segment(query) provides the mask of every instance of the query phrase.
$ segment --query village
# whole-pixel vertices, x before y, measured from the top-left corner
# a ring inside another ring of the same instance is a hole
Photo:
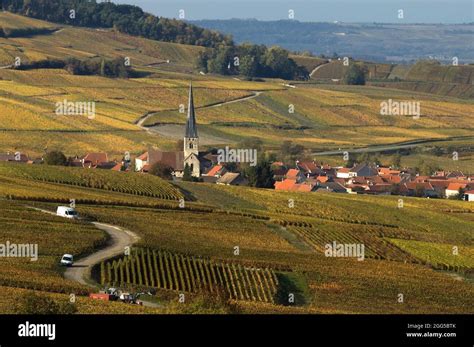
[[[268,183],[265,187],[283,191],[320,193],[324,192],[354,194],[411,196],[426,198],[448,198],[474,202],[474,176],[458,171],[436,171],[428,175],[422,175],[413,168],[398,168],[386,167],[368,162],[354,163],[352,167],[334,166],[312,160],[296,160],[292,166],[280,161],[274,160],[268,163],[269,170],[256,170],[256,175],[267,176],[263,178]],[[82,157],[77,156],[68,158],[61,152],[50,152],[47,164],[81,167],[85,169],[102,169],[123,172],[135,172],[143,174],[153,174],[168,180],[182,180],[224,185],[243,186],[250,185],[245,169],[256,164],[257,158],[256,149],[240,150],[236,152],[254,153],[243,158],[233,154],[231,162],[228,155],[222,156],[219,150],[213,149],[200,152],[192,84],[189,85],[187,116],[183,140],[178,143],[178,147],[184,150],[164,151],[151,147],[133,159],[128,151],[120,160],[111,160],[107,153],[88,153]],[[12,153],[0,154],[0,162],[10,162],[32,164],[44,164],[44,158],[30,159],[26,153]]]
[[[465,174],[459,171],[435,171],[431,176],[421,175],[411,168],[395,169],[368,163],[358,163],[351,168],[330,165],[313,161],[296,161],[294,166],[289,166],[280,161],[276,161],[271,164],[275,190],[298,192],[321,192],[356,194],[409,196],[429,198],[448,198],[474,202],[474,176]],[[158,163],[173,169],[171,180],[183,180],[183,173],[186,167],[178,160],[183,157],[177,152],[165,152],[150,148],[145,152],[133,160],[125,158],[119,161],[109,159],[107,153],[89,153],[81,158],[74,158],[67,163],[68,166],[89,169],[99,169],[126,172],[134,171],[143,174],[148,174],[152,167]],[[247,186],[248,182],[241,169],[241,165],[233,165],[230,169],[228,163],[218,162],[218,155],[211,152],[202,155],[199,176],[193,179],[197,182],[238,186]],[[42,158],[31,159],[25,154],[8,154],[0,154],[0,162],[6,162],[39,165],[43,164]]]

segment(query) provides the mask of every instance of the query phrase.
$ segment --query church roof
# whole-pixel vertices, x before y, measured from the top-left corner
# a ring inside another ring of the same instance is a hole
[[[151,166],[157,162],[160,162],[174,169],[175,170],[180,171],[184,169],[184,152],[180,151],[172,151],[168,152],[152,149],[150,148],[148,152],[149,154],[149,158],[148,162]]]
[[[189,91],[188,110],[186,126],[185,135],[186,138],[198,138],[197,129],[195,115],[194,105],[193,98],[193,93],[192,84],[190,84]]]

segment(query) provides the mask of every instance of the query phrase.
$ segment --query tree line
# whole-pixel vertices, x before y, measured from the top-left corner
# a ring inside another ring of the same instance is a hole
[[[36,61],[15,66],[15,69],[21,70],[40,69],[64,69],[74,75],[97,75],[112,78],[121,78],[136,77],[135,71],[125,65],[123,58],[117,58],[112,60],[104,59],[91,59],[83,61],[75,58],[70,58],[66,60],[58,60],[52,59]]]
[[[225,75],[242,75],[249,79],[257,77],[281,78],[289,80],[304,80],[309,77],[309,73],[305,67],[297,65],[295,61],[289,58],[289,51],[277,46],[268,48],[264,45],[258,45],[246,43],[238,46],[221,46],[213,50],[210,50],[200,53],[197,59],[197,66],[201,71]]]
[[[93,0],[2,0],[2,10],[11,12],[42,20],[76,26],[103,28],[113,28],[123,33],[134,35],[156,40],[209,47],[217,47],[222,44],[227,45],[233,45],[231,37],[212,30],[206,29],[178,20],[159,17],[146,13],[139,6],[125,5],[119,5],[109,2],[99,2]]]

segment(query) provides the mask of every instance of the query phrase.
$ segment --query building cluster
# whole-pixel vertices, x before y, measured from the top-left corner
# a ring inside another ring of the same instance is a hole
[[[413,196],[435,198],[458,198],[468,201],[474,201],[474,176],[466,175],[459,171],[446,172],[439,171],[430,176],[423,176],[411,169],[395,169],[388,167],[378,166],[374,164],[360,163],[355,165],[351,168],[341,167],[333,167],[329,165],[319,164],[313,161],[297,161],[294,168],[289,168],[280,162],[273,163],[273,167],[276,190],[311,192],[327,192],[361,194]]]

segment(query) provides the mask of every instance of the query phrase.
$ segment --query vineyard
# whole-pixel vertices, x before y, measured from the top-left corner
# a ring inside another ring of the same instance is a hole
[[[184,197],[179,190],[175,188],[170,184],[156,176],[150,175],[141,175],[134,173],[125,173],[108,170],[90,170],[79,168],[75,168],[41,165],[16,165],[0,164],[0,176],[15,177],[40,181],[70,185],[82,187],[93,188],[135,195],[153,197],[170,200],[178,200]]]
[[[435,243],[411,240],[390,239],[390,242],[404,250],[431,264],[436,267],[442,269],[455,271],[474,270],[474,247],[465,245],[459,246],[442,243]]]
[[[227,263],[166,252],[140,248],[132,250],[132,255],[115,260],[101,263],[100,276],[101,285],[123,286],[134,285],[142,287],[153,287],[184,292],[196,293],[200,290],[207,290],[211,293],[217,294],[224,291],[230,299],[274,303],[274,297],[277,292],[278,280],[274,272],[267,268],[252,268],[233,263]]]
[[[75,283],[66,281],[62,276],[57,264],[62,254],[69,253],[78,256],[92,252],[106,243],[107,237],[104,233],[93,226],[83,222],[72,221],[33,210],[13,202],[0,200],[0,243],[4,244],[8,241],[15,244],[36,244],[38,248],[37,261],[32,261],[28,258],[19,257],[5,258],[0,258],[0,285],[65,293],[86,293],[86,289],[82,286]]]
[[[335,242],[338,244],[363,244],[365,249],[365,257],[370,258],[414,262],[415,258],[411,256],[389,242],[376,236],[374,231],[369,228],[352,228],[342,225],[337,226],[333,225],[332,228],[321,228],[320,226],[311,228],[309,227],[290,227],[289,230],[295,233],[313,248],[317,252],[324,254],[325,249],[325,245]]]

